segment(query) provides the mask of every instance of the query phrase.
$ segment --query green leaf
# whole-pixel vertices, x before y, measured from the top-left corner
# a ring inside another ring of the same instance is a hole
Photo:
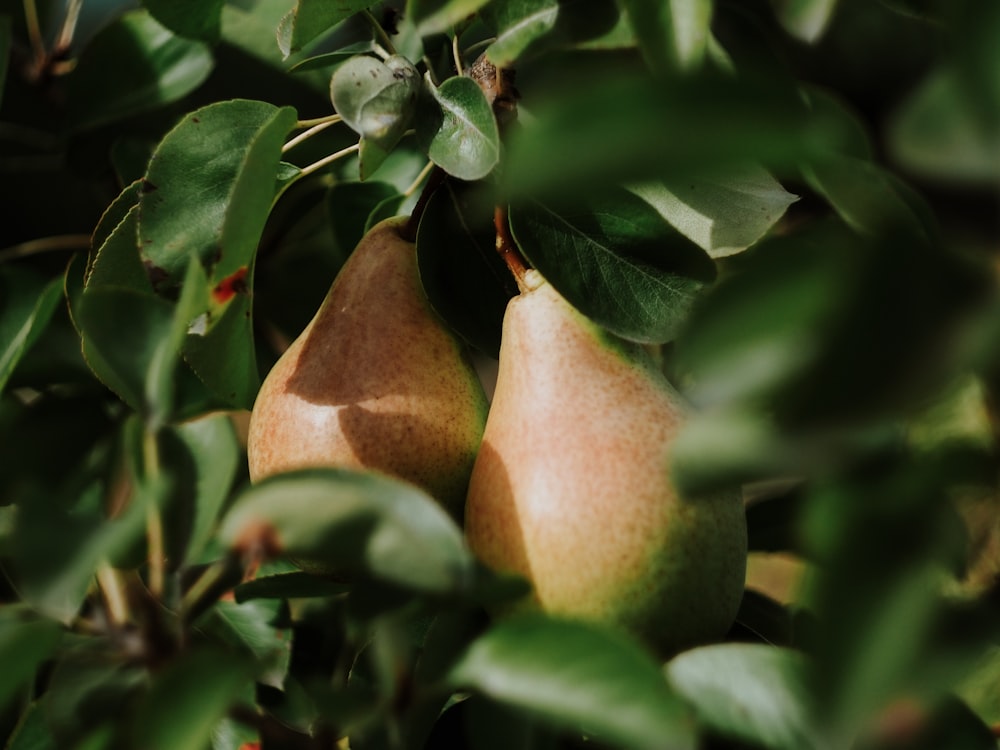
[[[843,157],[835,159],[817,161],[805,170],[805,176],[811,187],[824,197],[838,213],[845,223],[860,234],[868,235],[905,230],[915,241],[934,242],[937,229],[932,226],[931,211],[925,207],[918,216],[911,194],[893,174],[868,161]]]
[[[437,189],[425,207],[417,232],[417,256],[422,284],[434,309],[455,330],[472,345],[494,357],[499,351],[501,326],[507,302],[517,291],[513,277],[496,251],[492,192],[478,185],[448,180]]]
[[[200,748],[207,745],[216,726],[239,700],[247,684],[253,680],[254,664],[238,655],[202,648],[173,661],[161,672],[157,674],[149,691],[136,708],[133,720],[133,746],[159,750],[174,750],[178,748]]]
[[[620,4],[627,13],[643,56],[654,71],[689,70],[698,67],[704,59],[709,40],[714,0],[620,0]]]
[[[42,663],[52,655],[62,636],[62,628],[59,623],[38,617],[25,606],[6,604],[0,607],[0,661],[4,666],[3,673],[0,677],[0,709],[6,709],[19,690],[29,683]]]
[[[438,503],[412,485],[378,475],[330,469],[301,471],[269,478],[242,493],[226,516],[218,536],[222,542],[232,548],[282,553],[353,574],[368,575],[397,585],[437,593],[451,592],[467,584],[474,564],[461,533]]]
[[[499,131],[491,105],[479,85],[469,77],[455,75],[436,88],[428,82],[429,97],[422,98],[417,124],[417,140],[433,162],[450,174],[462,180],[478,180],[489,174],[499,161],[500,153]]]
[[[138,228],[141,250],[158,290],[176,286],[187,271],[190,256],[199,257],[213,284],[219,284],[234,274],[242,272],[251,264],[274,197],[283,141],[296,123],[296,112],[289,107],[279,108],[261,101],[231,100],[210,104],[186,116],[158,145],[143,181]],[[234,295],[224,295],[216,302],[223,307]]]
[[[103,287],[114,287],[128,289],[136,292],[151,294],[153,289],[140,256],[137,239],[139,208],[137,204],[133,204],[121,220],[100,245],[95,247],[87,272],[85,283],[87,291]],[[99,238],[101,231],[104,227],[103,222],[95,233],[95,238]],[[109,211],[114,210],[114,203]]]
[[[45,712],[44,699],[32,702],[22,715],[16,728],[9,738],[4,750],[59,750],[59,746],[50,728]]]
[[[510,67],[515,63],[536,56],[549,49],[577,45],[603,36],[614,28],[620,16],[614,0],[497,0],[483,7],[481,13],[485,22],[494,32],[496,38],[487,49],[487,58],[499,68]]]
[[[986,126],[961,90],[962,85],[956,69],[944,68],[933,73],[903,104],[890,124],[889,146],[895,158],[909,169],[926,176],[976,183],[996,183],[1000,178],[1000,130]]]
[[[287,41],[282,51],[286,56],[301,49],[310,42],[328,31],[337,24],[372,4],[369,0],[338,0],[334,3],[327,0],[298,0],[286,23],[288,28],[284,33]]]
[[[366,140],[387,151],[399,141],[412,119],[420,87],[420,74],[409,61],[397,54],[384,61],[368,55],[358,55],[339,66],[331,78],[330,93],[334,108],[343,118],[345,123]],[[373,173],[376,167],[367,170],[367,174]]]
[[[225,0],[152,0],[142,0],[143,6],[162,24],[180,36],[201,40],[210,44],[219,40],[221,32],[221,13]]]
[[[667,81],[652,80],[647,76],[606,72],[593,74],[585,87],[554,85],[540,87],[531,123],[509,133],[502,182],[504,194],[520,198],[543,192],[569,196],[588,192],[601,185],[671,177],[674,181],[735,168],[749,162],[779,172],[841,150],[857,139],[842,117],[832,117],[824,111],[810,111],[799,95],[771,81],[718,77],[704,70],[698,75]]]
[[[584,200],[546,204],[535,202],[513,205],[510,212],[511,229],[519,247],[534,267],[576,308],[617,335],[641,342],[664,342],[672,339],[699,292],[713,280],[715,272],[712,262],[698,247],[677,233],[651,205],[622,188],[594,192]]]
[[[680,654],[666,665],[666,674],[672,687],[694,707],[701,724],[725,736],[753,745],[779,750],[808,750],[833,749],[834,745],[820,733],[814,720],[806,658],[801,652],[765,645],[732,643],[695,648]]]
[[[278,688],[282,685],[290,663],[292,643],[289,633],[275,626],[281,604],[277,602],[262,599],[243,603],[218,601],[207,614],[198,621],[198,628],[239,649],[258,664],[255,682]]]
[[[56,311],[57,306],[62,297],[62,282],[59,278],[48,280],[13,266],[0,267],[0,392],[2,392],[21,358],[39,338]]]
[[[161,354],[164,343],[168,341],[173,323],[173,306],[168,302],[149,293],[114,287],[101,287],[85,293],[75,314],[85,342],[85,355],[90,351],[96,352],[103,366],[98,366],[97,375],[128,404],[147,415],[164,407],[162,403],[150,403],[148,397],[159,398],[162,394],[146,393],[147,375]]]
[[[183,349],[183,357],[207,388],[223,403],[233,408],[251,409],[261,382],[256,360],[250,295],[245,293],[237,293],[233,301],[224,308],[221,316],[207,332],[195,327],[191,329]],[[249,288],[252,283],[247,283],[245,289]]]
[[[669,223],[713,258],[723,257],[742,251],[758,240],[780,220],[788,206],[798,198],[788,192],[765,170],[755,165],[699,177],[684,179],[667,179],[653,183],[642,183],[629,186],[630,190],[655,208]]]
[[[232,421],[225,415],[219,414],[185,422],[175,428],[177,436],[186,444],[195,463],[196,479],[194,506],[195,510],[187,553],[190,560],[202,552],[212,537],[240,466],[243,456]]]
[[[454,26],[474,14],[482,7],[488,4],[491,0],[410,0],[407,4],[408,15],[422,36],[448,32]]]
[[[211,53],[203,43],[175,36],[145,12],[136,11],[126,14],[100,32],[81,55],[73,73],[68,78],[68,103],[74,125],[79,129],[91,128],[164,106],[180,99],[197,88],[206,80],[214,65]],[[122,60],[129,60],[131,64],[123,65]]]
[[[504,619],[474,641],[450,670],[447,681],[457,689],[469,689],[564,727],[586,731],[600,740],[631,748],[692,748],[696,745],[691,723],[686,710],[665,681],[658,664],[631,642],[585,624],[524,615]]]
[[[779,21],[787,32],[802,41],[809,43],[816,43],[822,36],[832,20],[837,4],[837,0],[771,0]]]

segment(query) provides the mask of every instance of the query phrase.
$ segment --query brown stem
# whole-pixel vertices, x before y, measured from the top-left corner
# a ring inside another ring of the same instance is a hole
[[[402,232],[404,238],[411,242],[415,241],[420,220],[432,195],[444,181],[446,174],[440,167],[435,167],[426,182]]]
[[[507,207],[503,205],[496,205],[494,212],[494,226],[496,233],[496,248],[501,257],[515,278],[519,288],[524,292],[526,288],[524,281],[525,275],[528,269],[528,265],[518,248],[510,232]]]

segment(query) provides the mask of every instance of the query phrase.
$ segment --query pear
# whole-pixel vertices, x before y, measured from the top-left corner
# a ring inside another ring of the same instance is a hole
[[[462,346],[433,311],[420,283],[414,244],[402,235],[406,219],[397,216],[371,228],[344,264],[313,319],[272,368],[261,387],[251,413],[247,448],[251,481],[296,468],[329,466],[378,471],[413,483],[427,491],[458,519],[461,513],[472,465],[483,433],[488,403],[483,388]]]
[[[739,491],[694,499],[682,498],[670,479],[671,446],[690,409],[644,348],[613,336],[574,309],[536,270],[526,271],[521,294],[509,301],[504,318],[497,382],[480,451],[473,470],[465,512],[466,535],[471,549],[489,568],[526,577],[533,586],[533,605],[556,615],[595,621],[627,631],[663,655],[723,636],[733,622],[743,594],[747,547],[745,511]]]

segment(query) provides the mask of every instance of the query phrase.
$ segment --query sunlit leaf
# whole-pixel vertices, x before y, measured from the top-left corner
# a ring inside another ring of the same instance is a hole
[[[310,561],[351,574],[369,576],[416,589],[441,592],[452,591],[468,583],[473,563],[460,531],[439,504],[413,485],[377,475],[344,470],[316,469],[275,476],[257,484],[242,493],[224,519],[218,538],[233,549],[264,550]]]
[[[328,31],[337,24],[372,4],[369,0],[340,0],[333,2],[326,0],[298,0],[284,23],[287,29],[284,33],[286,41],[282,50],[286,56],[301,49],[307,44]]]
[[[713,4],[711,0],[620,0],[620,4],[627,12],[634,33],[644,57],[654,71],[662,72],[677,69],[689,69],[697,67],[704,58],[709,41]]]
[[[1000,181],[1000,130],[986,126],[961,91],[961,84],[955,69],[942,69],[935,72],[905,101],[891,124],[889,145],[896,158],[910,169],[929,176],[977,183]]]
[[[421,34],[426,36],[435,33],[447,32],[454,25],[472,15],[491,0],[410,0],[407,5],[407,11],[418,28]]]
[[[692,748],[695,743],[686,709],[666,683],[657,663],[632,643],[581,623],[567,622],[536,616],[520,616],[502,620],[473,642],[452,667],[447,678],[454,687],[469,689],[558,725],[591,733],[599,738],[630,748]]]
[[[488,59],[498,67],[510,67],[515,63],[540,54],[548,49],[570,46],[602,37],[614,28],[620,16],[614,0],[499,0],[486,5],[481,12],[484,20],[497,36],[487,49]]]
[[[804,42],[815,43],[820,39],[831,21],[837,6],[837,0],[772,0],[778,19],[786,31]]]
[[[491,106],[479,85],[469,77],[457,76],[448,79],[439,87],[428,86],[430,96],[424,97],[418,111],[417,138],[431,160],[451,175],[464,180],[478,180],[489,174],[500,159],[500,139],[496,120]]]
[[[811,699],[808,675],[809,661],[801,652],[766,645],[733,643],[698,648],[682,653],[668,663],[665,670],[670,683],[678,693],[693,705],[702,723],[723,735],[754,745],[781,750],[832,750],[836,746],[818,730]]]
[[[274,197],[282,144],[296,122],[295,110],[251,100],[231,100],[210,104],[186,116],[158,145],[143,181],[138,228],[143,257],[158,288],[169,289],[182,279],[191,256],[199,258],[215,285],[250,265]]]
[[[780,220],[788,206],[797,198],[789,193],[764,169],[750,166],[702,177],[692,176],[688,179],[666,179],[653,183],[645,183],[629,186],[630,190],[654,207],[670,224],[714,258],[727,256],[745,249],[758,240]]]

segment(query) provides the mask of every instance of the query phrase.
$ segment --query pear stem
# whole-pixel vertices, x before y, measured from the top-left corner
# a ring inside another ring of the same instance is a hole
[[[528,291],[525,281],[525,276],[528,269],[528,265],[518,248],[510,232],[507,206],[497,205],[494,211],[494,225],[496,233],[496,249],[514,277],[519,289],[523,292]]]

